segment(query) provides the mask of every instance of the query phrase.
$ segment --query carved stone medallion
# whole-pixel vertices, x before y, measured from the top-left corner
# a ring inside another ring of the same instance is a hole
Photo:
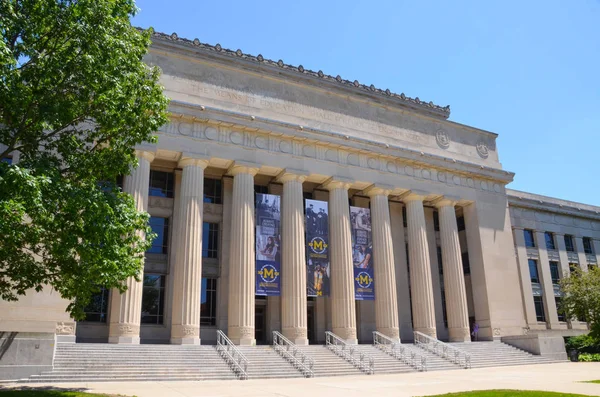
[[[489,150],[486,144],[482,142],[481,142],[476,145],[476,147],[477,151],[480,157],[484,158],[484,159],[488,158],[489,154]]]
[[[436,141],[438,145],[439,146],[444,149],[448,148],[450,144],[450,141],[448,135],[446,131],[442,129],[441,129],[436,132]]]

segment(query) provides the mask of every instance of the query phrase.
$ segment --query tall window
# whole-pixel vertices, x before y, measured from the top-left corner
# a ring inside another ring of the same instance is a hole
[[[534,301],[534,304],[536,313],[536,317],[538,322],[546,322],[545,317],[543,299],[541,296],[535,296],[533,297]]]
[[[550,266],[550,269],[552,281],[553,284],[558,284],[560,280],[560,278],[559,263],[556,261],[551,261],[549,262]]]
[[[218,258],[219,236],[219,223],[213,223],[203,222],[203,229],[202,258]]]
[[[438,211],[434,211],[433,214],[434,230],[436,231],[440,231],[439,218],[439,213]]]
[[[106,323],[108,310],[109,289],[102,288],[99,292],[93,295],[88,305],[84,309],[85,315],[85,319],[82,321],[91,322],[95,322]]]
[[[562,299],[562,297],[555,297],[556,308],[557,308],[558,321],[562,322],[566,322],[566,317],[564,311],[561,307]]]
[[[534,236],[533,231],[528,229],[524,229],[524,232],[525,244],[527,248],[534,248],[535,246]]]
[[[168,254],[168,244],[169,222],[169,218],[155,217],[150,217],[149,223],[152,230],[158,236],[152,241],[152,246],[148,249],[147,253],[164,254]]]
[[[537,265],[537,261],[533,259],[529,259],[528,262],[529,267],[530,277],[532,283],[539,283],[539,279]]]
[[[594,254],[593,248],[592,246],[592,242],[591,238],[587,237],[583,237],[583,245],[585,254]]]
[[[572,235],[564,235],[564,240],[567,252],[575,252],[574,244]]]
[[[173,194],[174,174],[169,172],[158,171],[150,170],[149,196],[165,197],[172,198]]]
[[[143,285],[141,324],[163,324],[165,293],[165,276],[156,274],[144,274]]]
[[[465,221],[464,216],[461,216],[457,218],[457,223],[458,231],[462,231],[465,230]]]
[[[10,157],[5,157],[1,159],[1,161],[10,165],[12,164],[12,158]]]
[[[201,293],[201,309],[200,324],[205,325],[214,326],[216,322],[217,279],[211,278],[202,278]]]
[[[222,184],[221,179],[217,179],[205,178],[204,181],[204,203],[222,204]]]
[[[544,233],[546,246],[547,250],[556,250],[556,247],[554,238],[554,234],[550,232],[546,232]]]
[[[466,252],[461,254],[462,259],[463,271],[464,274],[470,274],[470,265],[468,252]]]
[[[404,227],[406,228],[407,226],[407,211],[406,206],[403,206],[402,208],[403,226]]]

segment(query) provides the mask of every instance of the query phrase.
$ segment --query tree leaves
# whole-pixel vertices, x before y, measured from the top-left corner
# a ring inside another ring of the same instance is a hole
[[[143,142],[155,142],[154,132],[167,121],[166,111],[168,102],[158,82],[159,70],[147,66],[142,60],[150,43],[150,32],[141,32],[130,25],[130,17],[137,11],[133,0],[4,0],[0,7],[0,158],[19,151],[19,164],[0,164],[0,273],[0,298],[12,301],[32,288],[39,290],[47,283],[72,302],[68,309],[75,318],[80,318],[91,295],[102,287],[123,289],[126,278],[140,275],[143,254],[149,244],[139,236],[149,232],[146,213],[137,213],[132,197],[121,192],[114,183],[119,175],[128,174],[131,166],[137,164],[133,147]]]
[[[570,317],[585,319],[590,327],[590,334],[596,341],[600,341],[600,270],[596,267],[590,267],[588,272],[583,272],[578,268],[569,276],[562,278],[560,282],[561,289],[564,294],[562,301],[562,310]]]

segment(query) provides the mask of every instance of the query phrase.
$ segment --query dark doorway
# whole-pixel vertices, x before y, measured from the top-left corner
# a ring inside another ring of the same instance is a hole
[[[266,317],[265,312],[266,306],[258,304],[255,308],[255,336],[257,345],[262,345],[267,344],[266,335]]]
[[[315,331],[314,333],[315,325],[315,312],[313,302],[308,302],[307,313],[307,335],[309,342],[309,344],[316,344],[317,342],[315,338]]]

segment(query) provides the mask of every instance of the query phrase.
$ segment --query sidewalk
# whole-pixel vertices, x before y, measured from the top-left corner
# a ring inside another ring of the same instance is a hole
[[[30,384],[3,384],[2,387],[44,387],[83,389],[92,392],[142,397],[183,396],[189,397],[202,396],[225,396],[270,397],[280,396],[297,397],[316,396],[339,397],[391,396],[398,397],[422,396],[472,390],[491,389],[522,389],[556,391],[600,396],[600,384],[579,383],[583,381],[600,379],[600,363],[560,363],[525,366],[502,367],[466,370],[440,371],[391,375],[352,376],[327,378],[232,381],[164,382],[133,382]]]

